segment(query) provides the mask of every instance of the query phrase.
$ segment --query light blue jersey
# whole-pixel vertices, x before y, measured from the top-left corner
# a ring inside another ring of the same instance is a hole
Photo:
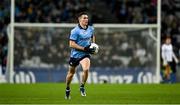
[[[92,26],[88,26],[87,29],[84,29],[78,24],[76,27],[71,30],[70,39],[71,40],[75,41],[76,43],[77,44],[83,47],[85,47],[89,45],[90,45],[91,41],[92,36],[93,38],[94,32],[94,28]],[[80,58],[86,55],[89,55],[89,53],[82,51],[77,50],[73,48],[71,49],[71,53],[70,57],[76,58]]]

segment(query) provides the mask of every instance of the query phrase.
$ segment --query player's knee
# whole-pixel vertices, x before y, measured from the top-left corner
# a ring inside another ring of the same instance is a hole
[[[74,75],[75,73],[75,71],[69,71],[69,75]]]
[[[89,69],[84,69],[83,71],[86,73],[88,73]]]
[[[75,70],[71,70],[71,68],[68,73],[69,77],[73,77],[74,73],[75,75]]]
[[[69,78],[72,78],[73,77],[75,73],[73,72],[69,72],[68,75]]]
[[[70,67],[69,69],[69,73],[74,74],[75,74],[75,67]]]

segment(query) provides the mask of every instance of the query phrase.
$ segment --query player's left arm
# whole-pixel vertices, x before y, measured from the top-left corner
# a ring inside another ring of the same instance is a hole
[[[95,36],[94,27],[92,27],[92,32],[91,43],[95,43],[96,39]]]
[[[180,62],[179,61],[174,52],[173,53],[173,57],[176,63]]]

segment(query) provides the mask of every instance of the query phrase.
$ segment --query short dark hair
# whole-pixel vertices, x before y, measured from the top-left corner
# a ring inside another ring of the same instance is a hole
[[[88,15],[88,13],[86,12],[80,12],[77,16],[77,18],[81,17],[83,15]]]

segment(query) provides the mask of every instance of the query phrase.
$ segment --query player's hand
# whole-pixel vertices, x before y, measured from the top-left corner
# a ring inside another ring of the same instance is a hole
[[[95,50],[94,48],[90,48],[90,45],[89,45],[85,47],[84,46],[84,51],[89,52],[91,54],[92,54],[96,51]]]
[[[164,59],[163,64],[163,66],[167,66],[167,63]]]
[[[175,59],[176,64],[180,63],[179,62],[179,60],[177,59]]]

